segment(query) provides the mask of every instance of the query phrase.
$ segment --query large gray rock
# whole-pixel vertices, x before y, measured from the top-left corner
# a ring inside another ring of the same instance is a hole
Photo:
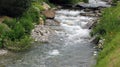
[[[42,12],[43,16],[44,14],[46,18],[49,19],[53,19],[55,16],[55,10],[53,9],[48,9],[50,10],[46,10]]]
[[[56,20],[51,19],[47,19],[45,22],[45,25],[50,26],[59,26],[60,24],[61,23]]]
[[[51,30],[47,27],[43,25],[37,25],[36,25],[34,30],[33,28],[31,35],[34,40],[35,38],[35,41],[44,42],[48,42],[49,41],[48,38],[50,34]]]

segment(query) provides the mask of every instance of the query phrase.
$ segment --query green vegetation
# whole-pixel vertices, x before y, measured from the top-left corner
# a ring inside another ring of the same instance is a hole
[[[104,9],[102,13],[103,16],[100,18],[100,22],[98,24],[93,30],[92,35],[98,34],[99,36],[100,34],[100,37],[105,39],[105,41],[103,45],[103,50],[99,53],[97,61],[98,61],[96,65],[96,67],[120,67],[120,53],[119,55],[120,47],[120,11],[119,13],[120,9],[120,3],[118,3],[117,6],[112,6],[114,7]]]
[[[117,3],[118,0],[112,0],[113,3]]]
[[[22,13],[26,11],[28,8],[28,6],[29,8],[31,4],[31,0],[9,0],[11,1],[5,0],[0,0],[0,15],[6,15],[10,16],[15,17],[22,15]]]
[[[37,1],[31,1],[31,3],[32,5],[28,7],[29,6],[25,7],[24,5],[24,8],[28,8],[27,9],[22,11],[20,10],[22,12],[20,13],[21,15],[10,12],[7,13],[3,13],[4,12],[6,11],[4,10],[5,11],[1,12],[0,13],[2,13],[4,14],[2,15],[14,16],[12,17],[18,16],[15,18],[7,18],[1,23],[0,24],[0,47],[2,48],[6,48],[13,51],[21,51],[25,50],[31,46],[32,38],[30,37],[31,31],[34,27],[35,24],[39,24],[39,18],[44,16],[40,15],[40,11],[43,10],[42,5],[37,3],[40,3]],[[6,7],[6,9],[8,8],[12,8],[13,6],[10,5],[10,7]],[[20,6],[20,9],[23,8],[23,6]],[[24,4],[26,4],[29,2],[24,2]],[[2,6],[0,4],[0,6],[2,10]],[[17,7],[15,4],[14,7]],[[6,3],[8,2],[2,1]],[[11,2],[13,3],[12,0]],[[13,10],[16,11],[18,10]],[[30,2],[29,3],[30,5]],[[19,13],[19,10],[18,11]],[[11,14],[8,14],[9,13]]]
[[[87,0],[48,0],[51,2],[57,4],[73,4],[83,1],[87,2]]]

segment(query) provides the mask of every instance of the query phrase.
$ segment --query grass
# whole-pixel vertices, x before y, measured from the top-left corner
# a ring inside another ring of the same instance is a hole
[[[105,39],[105,41],[103,45],[103,50],[101,51],[100,52],[98,56],[97,61],[96,67],[120,67],[120,52],[119,54],[120,50],[120,3],[118,2],[117,6],[114,6],[109,8],[105,8],[102,13],[102,17],[100,18],[100,22],[98,24],[93,30],[92,35],[98,34],[101,37]]]
[[[120,61],[120,52],[119,54],[120,50],[120,31],[119,34],[118,32],[116,36],[115,34],[115,37],[110,41],[112,42],[106,43],[105,44],[104,49],[101,51],[98,57],[98,61],[96,67],[120,67],[120,63],[119,65]]]

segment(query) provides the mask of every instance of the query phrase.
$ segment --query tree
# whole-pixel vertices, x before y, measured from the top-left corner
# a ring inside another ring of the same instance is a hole
[[[26,11],[31,4],[31,0],[9,0],[11,1],[5,0],[0,0],[0,15],[6,15],[14,17],[22,15],[23,12]]]

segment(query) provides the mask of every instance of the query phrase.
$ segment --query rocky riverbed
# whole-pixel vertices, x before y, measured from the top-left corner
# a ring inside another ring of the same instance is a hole
[[[90,42],[91,37],[90,35],[91,29],[97,21],[100,15],[100,11],[99,10],[83,9],[82,10],[78,9],[59,9],[50,13],[50,15],[45,15],[48,16],[45,25],[36,25],[34,30],[33,28],[31,35],[37,42],[34,43],[35,46],[34,47],[30,49],[30,51],[18,53],[12,53],[2,56],[2,60],[0,60],[0,64],[4,67],[92,67],[95,65],[96,61],[95,56],[96,58],[97,53],[95,48],[94,50],[94,44]],[[91,0],[89,0],[92,2],[95,2]],[[40,43],[42,42],[47,42],[45,43]],[[46,10],[49,12],[49,9]],[[5,58],[8,57],[9,55],[9,58]],[[45,13],[44,11],[43,13]]]

